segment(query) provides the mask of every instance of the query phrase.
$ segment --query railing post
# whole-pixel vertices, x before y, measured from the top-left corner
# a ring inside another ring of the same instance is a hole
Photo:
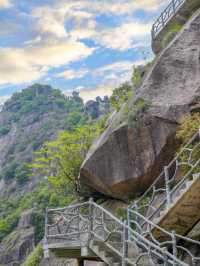
[[[104,212],[102,212],[102,220],[103,232],[103,236],[104,242],[106,239],[106,235],[107,237],[104,224],[106,224],[106,216]]]
[[[192,266],[198,266],[198,262],[197,262],[196,258],[192,258]]]
[[[172,3],[174,15],[176,13],[176,9],[175,2],[176,1],[172,0]]]
[[[49,254],[48,243],[47,239],[48,231],[48,208],[46,208],[45,219],[45,232],[43,246],[44,254],[44,258],[49,258]]]
[[[153,24],[151,32],[152,40],[156,39],[155,38],[155,29],[154,31],[155,26]]]
[[[80,221],[81,223],[80,215],[80,211],[81,211],[79,207],[78,209],[78,221],[77,219],[78,225],[78,233],[79,241],[81,241],[81,232]]]
[[[138,204],[136,200],[134,203],[135,215],[136,227],[136,231],[139,235],[141,233],[140,226],[139,228],[140,222],[140,217],[138,216],[139,210]]]
[[[123,240],[122,238],[123,243],[123,247],[122,262],[122,266],[126,266],[127,265],[127,261],[126,258],[127,260],[128,250],[128,238],[127,221],[124,221],[123,230]]]
[[[165,25],[164,17],[163,16],[163,12],[161,15],[162,26],[164,27]]]
[[[93,208],[94,210],[93,202],[93,198],[90,198],[89,201],[89,231],[88,244],[89,246],[89,244],[93,237],[92,238],[93,232],[93,217],[94,219],[93,214]]]
[[[165,183],[166,193],[167,205],[167,209],[170,207],[171,203],[170,187],[169,180],[169,174],[168,167],[166,166],[164,167]]]
[[[128,239],[130,242],[131,236],[131,230],[130,232],[131,226],[131,217],[130,210],[131,209],[127,208],[127,216],[128,230]]]
[[[165,246],[163,249],[163,255],[164,261],[162,262],[164,262],[163,266],[167,266],[168,264],[168,257],[166,251],[167,253],[167,249]]]
[[[172,243],[173,253],[174,257],[178,258],[177,257],[177,243],[175,231],[172,231]],[[175,261],[173,261],[173,265],[176,266],[177,265]]]

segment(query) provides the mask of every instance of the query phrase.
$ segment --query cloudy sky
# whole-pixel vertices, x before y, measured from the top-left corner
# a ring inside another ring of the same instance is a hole
[[[130,75],[132,71],[133,65],[138,65],[152,56],[150,45],[150,33],[152,24],[162,9],[170,1],[164,0],[0,0],[0,101],[4,100],[14,92],[36,82],[49,84],[64,91],[65,93],[69,93],[74,89],[79,90],[84,99],[93,98],[98,95],[109,95],[114,87],[125,81],[130,79]]]

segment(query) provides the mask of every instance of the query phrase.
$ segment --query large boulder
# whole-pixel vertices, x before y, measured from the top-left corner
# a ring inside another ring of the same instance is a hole
[[[174,154],[175,146],[175,134],[181,118],[186,114],[190,113],[200,99],[200,10],[198,10],[173,41],[165,49],[157,58],[149,72],[146,76],[142,85],[135,96],[128,104],[124,105],[118,113],[114,115],[107,129],[93,145],[90,150],[81,168],[79,178],[80,184],[85,184],[91,187],[95,190],[109,196],[117,198],[126,198],[135,197],[144,192],[157,176],[162,167],[171,159]]]

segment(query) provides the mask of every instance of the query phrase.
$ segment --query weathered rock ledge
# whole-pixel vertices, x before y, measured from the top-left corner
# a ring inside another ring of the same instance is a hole
[[[200,101],[200,10],[198,10],[178,35],[159,56],[149,72],[133,100],[125,106],[115,115],[107,129],[93,145],[86,158],[80,170],[80,183],[88,185],[97,191],[115,198],[124,198],[135,197],[143,192],[150,185],[162,168],[172,157],[174,153],[175,138],[174,137],[181,118],[185,115],[190,113],[192,108]]]

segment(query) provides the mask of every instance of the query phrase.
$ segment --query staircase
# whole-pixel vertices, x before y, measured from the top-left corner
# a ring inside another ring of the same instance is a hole
[[[129,207],[129,210],[135,209],[138,212],[153,222],[169,231],[173,229],[178,233],[182,235],[186,235],[200,219],[200,166],[200,131],[198,131],[174,159],[166,166],[164,168],[162,172],[141,198]],[[141,226],[145,227],[145,223]]]
[[[187,235],[200,219],[200,141],[200,129],[173,160],[166,166],[164,168],[162,172],[154,182],[138,201],[135,201],[128,209],[128,215],[129,227],[134,223],[138,231],[155,242],[164,243],[171,241],[176,238],[176,243],[178,240],[191,241],[190,239],[183,237]],[[197,261],[200,266],[200,260],[192,256],[190,260]],[[196,265],[193,261],[190,265]]]
[[[179,265],[184,266],[188,265],[180,260],[169,251],[167,249],[160,246],[127,225],[127,221],[123,222],[117,218],[108,211],[91,200],[90,201],[61,209],[51,209],[47,210],[46,219],[45,230],[44,253],[46,258],[49,257],[49,251],[56,253],[58,256],[82,259],[90,259],[103,261],[105,265],[120,266],[139,265],[137,266],[164,265]]]
[[[194,244],[200,251],[200,242],[191,239],[185,236],[200,219],[200,129],[173,160],[164,168],[162,172],[150,187],[138,201],[136,201],[127,208],[127,220],[123,222],[116,217],[103,207],[98,205],[91,199],[90,201],[58,209],[47,209],[45,225],[45,230],[44,253],[47,258],[50,250],[58,256],[76,258],[80,260],[91,259],[98,261],[103,261],[101,265],[126,266],[132,265],[137,266],[178,265],[183,266],[190,265],[195,266],[200,265],[200,258],[195,256],[187,247]]]

